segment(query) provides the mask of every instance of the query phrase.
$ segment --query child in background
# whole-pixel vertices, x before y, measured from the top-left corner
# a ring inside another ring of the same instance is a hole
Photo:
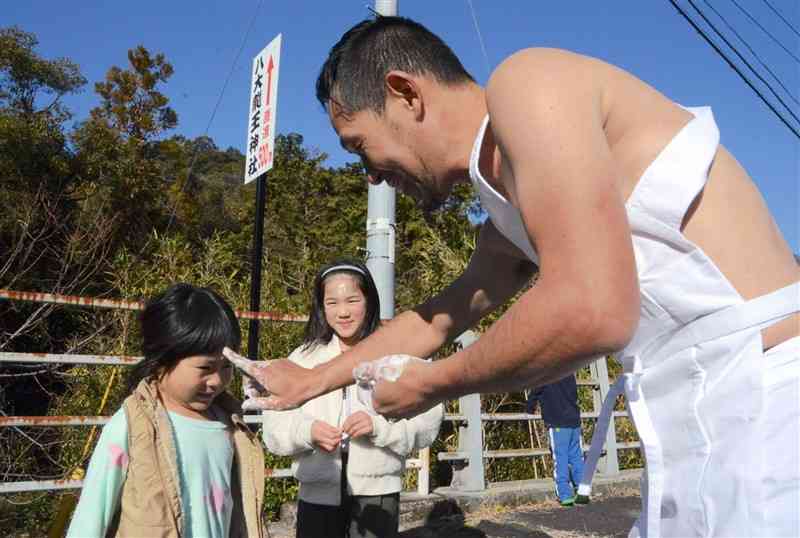
[[[74,538],[117,536],[157,537],[258,538],[269,536],[261,520],[264,478],[264,458],[261,443],[240,418],[240,404],[225,390],[232,377],[232,365],[220,355],[224,347],[238,348],[241,340],[240,328],[231,307],[213,290],[177,283],[148,302],[140,317],[144,359],[134,367],[129,379],[129,395],[104,428],[91,459],[79,502],[67,535]]]
[[[585,504],[589,502],[588,496],[575,496],[575,489],[581,480],[583,472],[583,461],[580,412],[578,404],[577,382],[574,375],[568,375],[559,381],[531,390],[527,401],[527,412],[533,414],[537,400],[540,403],[542,418],[548,430],[553,463],[554,478],[557,495],[562,506],[570,506],[576,503]]]
[[[436,439],[443,416],[442,404],[412,418],[390,422],[382,416],[371,415],[357,396],[356,387],[351,386],[314,398],[295,410],[265,412],[265,419],[271,426],[265,434],[266,447],[273,453],[293,456],[295,476],[300,482],[296,538],[393,538],[398,536],[400,492],[403,488],[404,460],[415,450],[429,446]],[[288,359],[308,369],[326,363],[378,329],[380,322],[380,306],[378,292],[370,272],[360,260],[340,259],[320,269],[314,281],[310,310],[303,343],[292,352]]]

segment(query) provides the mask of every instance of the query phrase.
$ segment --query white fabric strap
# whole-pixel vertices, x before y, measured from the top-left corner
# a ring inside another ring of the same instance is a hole
[[[653,351],[660,357],[668,357],[687,348],[724,337],[747,329],[760,330],[770,326],[800,311],[800,281],[788,286],[745,302],[730,306],[704,316],[689,323],[672,336],[668,341]],[[649,350],[655,347],[662,342],[658,341],[649,347]],[[648,355],[648,350],[638,353],[643,356]]]
[[[593,478],[607,434],[617,397],[621,394],[624,386],[625,377],[621,375],[610,388],[602,405],[600,413],[597,419],[589,451],[588,451],[584,465],[583,472],[578,489],[578,495],[590,495],[591,491],[591,486]]]
[[[680,230],[681,223],[692,202],[707,182],[708,174],[719,144],[720,134],[710,107],[684,108],[695,116],[678,132],[645,171],[627,203],[631,207],[638,207],[648,215],[676,231]]]

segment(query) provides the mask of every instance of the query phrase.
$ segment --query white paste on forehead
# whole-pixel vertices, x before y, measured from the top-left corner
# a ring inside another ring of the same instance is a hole
[[[348,291],[351,286],[348,282],[341,281],[335,284],[338,291],[345,293]]]
[[[356,278],[352,275],[339,273],[331,276],[326,279],[324,289],[330,293],[339,292],[337,293],[345,294],[351,291],[360,291]]]
[[[338,273],[333,275],[326,278],[325,284],[330,285],[339,280],[339,285],[346,284],[351,284],[356,285],[356,277],[350,274],[344,273]]]

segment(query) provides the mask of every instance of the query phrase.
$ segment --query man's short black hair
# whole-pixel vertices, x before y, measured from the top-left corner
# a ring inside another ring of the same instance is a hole
[[[324,108],[332,101],[336,103],[346,114],[368,109],[379,114],[383,112],[386,97],[384,77],[390,70],[401,70],[413,75],[430,75],[443,84],[458,84],[474,81],[453,52],[440,38],[418,23],[406,18],[390,16],[380,16],[360,22],[349,29],[332,48],[317,80],[316,89],[317,98]]]

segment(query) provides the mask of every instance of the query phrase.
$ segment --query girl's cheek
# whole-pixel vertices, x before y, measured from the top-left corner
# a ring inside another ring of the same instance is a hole
[[[221,379],[223,387],[224,388],[225,388],[229,385],[231,381],[233,376],[233,372],[232,368],[225,368],[221,373]]]

